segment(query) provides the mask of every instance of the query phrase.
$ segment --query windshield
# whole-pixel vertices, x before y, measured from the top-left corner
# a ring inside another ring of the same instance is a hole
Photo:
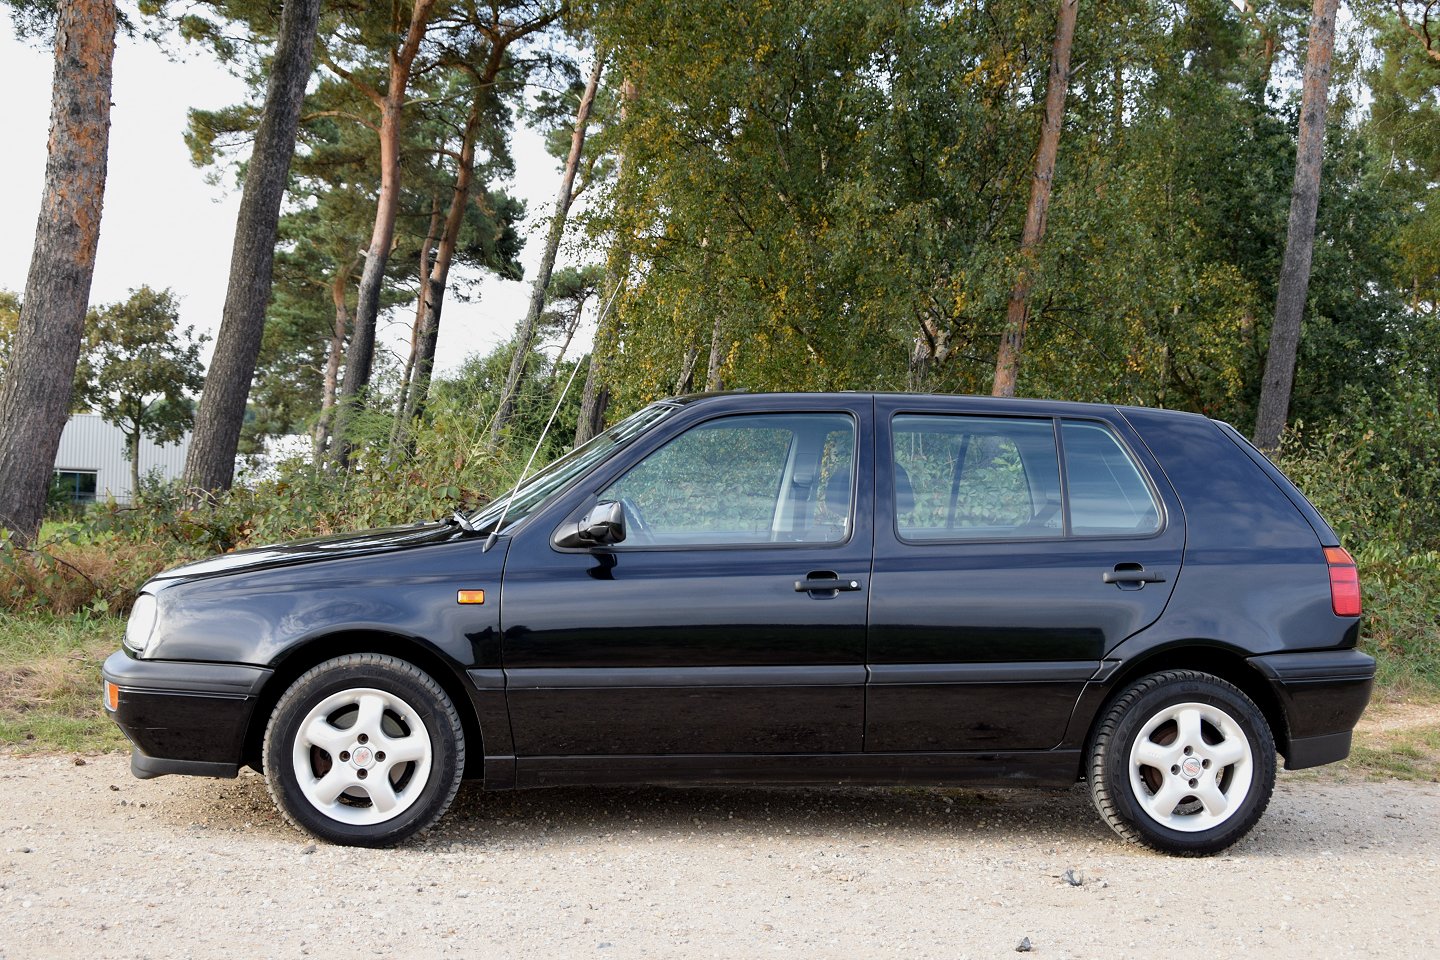
[[[521,483],[512,495],[508,492],[498,497],[470,518],[479,532],[488,532],[504,513],[504,527],[501,532],[508,530],[542,506],[551,496],[569,485],[571,481],[587,472],[617,449],[680,408],[676,405],[662,402],[645,407],[552,462]]]

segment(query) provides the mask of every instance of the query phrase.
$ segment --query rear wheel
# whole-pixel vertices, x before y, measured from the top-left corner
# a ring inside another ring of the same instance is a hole
[[[1097,728],[1091,744],[1089,780],[1092,800],[1103,818],[1121,837],[1165,852],[1186,855],[1206,855],[1228,848],[1251,830],[1266,808],[1273,790],[1276,769],[1274,739],[1262,712],[1241,690],[1214,676],[1193,671],[1168,671],[1139,681],[1113,701]]]
[[[434,679],[404,660],[377,654],[355,654],[332,659],[303,674],[283,695],[272,714],[264,743],[264,767],[272,796],[286,819],[318,838],[335,843],[362,846],[390,846],[433,824],[446,811],[458,788],[464,769],[464,733],[453,703]]]

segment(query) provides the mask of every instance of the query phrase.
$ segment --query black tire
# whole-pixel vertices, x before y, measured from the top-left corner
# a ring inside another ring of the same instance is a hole
[[[1172,855],[1207,856],[1230,847],[1252,829],[1269,804],[1277,771],[1273,734],[1262,712],[1244,692],[1215,676],[1196,671],[1174,670],[1146,677],[1125,690],[1108,705],[1093,733],[1089,753],[1089,784],[1092,801],[1105,822],[1122,838]],[[1223,762],[1245,747],[1249,755],[1232,763]],[[1138,752],[1153,760],[1164,754],[1165,760],[1147,764],[1135,757]],[[1199,737],[1181,734],[1182,719],[1189,730],[1202,730]],[[1206,798],[1184,792],[1199,785]]]
[[[320,840],[343,845],[382,847],[396,845],[435,823],[446,812],[458,789],[466,763],[463,727],[452,701],[434,679],[407,661],[380,654],[351,654],[324,662],[299,677],[281,697],[269,719],[264,742],[263,767],[275,805],[291,823]],[[339,786],[344,790],[332,799],[324,798]]]

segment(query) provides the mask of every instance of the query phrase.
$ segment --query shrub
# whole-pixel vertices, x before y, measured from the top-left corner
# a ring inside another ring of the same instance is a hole
[[[1440,417],[1435,398],[1421,390],[1377,397],[1351,396],[1338,405],[1349,412],[1346,419],[1315,430],[1294,429],[1280,457],[1280,465],[1315,504],[1356,559],[1365,596],[1362,642],[1379,658],[1381,683],[1390,686],[1440,691]]]

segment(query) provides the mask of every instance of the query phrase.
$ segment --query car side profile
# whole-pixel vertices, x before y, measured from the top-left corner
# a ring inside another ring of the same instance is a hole
[[[1356,567],[1324,520],[1279,470],[1229,426],[1198,415],[1146,408],[957,396],[842,394],[710,394],[655,402],[568,454],[473,516],[241,551],[163,572],[141,588],[120,649],[103,666],[106,707],[132,743],[132,773],[234,777],[246,764],[264,773],[278,807],[298,827],[336,844],[391,846],[436,822],[468,775],[489,789],[651,782],[1068,786],[1084,780],[1102,817],[1122,837],[1169,853],[1208,854],[1228,847],[1252,829],[1271,799],[1278,753],[1291,770],[1342,760],[1371,690],[1375,661],[1356,649],[1361,607]]]

